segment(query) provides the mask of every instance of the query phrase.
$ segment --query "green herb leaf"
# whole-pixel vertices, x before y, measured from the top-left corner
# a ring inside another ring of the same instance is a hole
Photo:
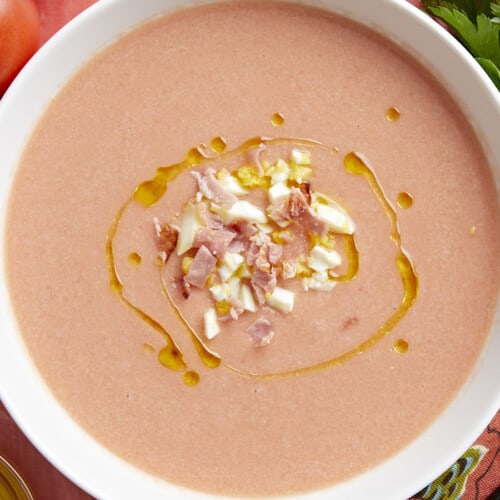
[[[482,58],[476,58],[477,61],[482,67],[486,72],[500,92],[500,70],[491,60]]]
[[[461,11],[466,14],[469,19],[474,22],[478,14],[484,14],[489,16],[491,11],[491,5],[493,5],[490,0],[477,1],[479,0],[422,0],[422,4],[425,10],[429,10],[431,8],[444,7],[452,11],[457,10]]]
[[[495,16],[500,17],[500,5],[495,3],[494,3],[490,5],[491,9],[491,13]]]
[[[431,14],[445,22],[454,32],[459,40],[470,52],[500,90],[500,4],[487,0],[480,1],[476,0],[422,0],[423,7]]]

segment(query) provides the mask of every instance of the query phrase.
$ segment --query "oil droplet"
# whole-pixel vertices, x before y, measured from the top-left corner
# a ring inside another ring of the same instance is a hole
[[[144,343],[143,346],[144,351],[149,353],[153,353],[155,351],[155,347],[152,344],[148,343]]]
[[[161,256],[159,255],[158,255],[155,262],[157,267],[160,268],[163,266],[164,262]]]
[[[142,259],[140,255],[138,253],[134,252],[130,254],[129,253],[128,260],[129,264],[136,267],[139,265],[140,265]]]
[[[402,192],[398,194],[397,199],[397,203],[400,207],[404,209],[408,209],[412,206],[413,202],[413,198],[412,197],[409,193],[405,192]]]
[[[196,166],[200,164],[203,160],[205,158],[203,154],[200,150],[199,148],[193,148],[187,152],[185,159],[185,163],[190,166]]]
[[[476,234],[476,226],[474,225],[472,226],[471,226],[469,230],[469,234],[472,236]]]
[[[193,371],[186,371],[183,376],[183,381],[185,385],[190,386],[194,386],[198,384],[200,379],[200,378],[199,374]]]
[[[225,151],[227,144],[224,138],[220,137],[217,137],[213,138],[210,144],[211,149],[216,153],[219,154]]]
[[[166,367],[174,370],[178,370],[185,369],[186,366],[181,352],[173,345],[168,345],[162,348],[158,354],[158,359],[162,365]]]
[[[398,339],[395,343],[393,347],[394,351],[400,354],[405,353],[408,349],[409,345],[407,341],[403,339]]]
[[[274,113],[271,118],[271,122],[276,128],[284,124],[285,118],[283,114],[279,113]]]
[[[400,111],[395,107],[390,107],[386,112],[386,117],[388,121],[392,122],[397,121],[400,117]]]

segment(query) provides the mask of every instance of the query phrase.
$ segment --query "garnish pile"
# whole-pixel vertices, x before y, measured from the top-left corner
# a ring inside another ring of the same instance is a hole
[[[422,5],[425,10],[448,25],[459,40],[475,58],[500,91],[500,6],[497,1],[487,0],[422,0]]]
[[[188,297],[192,287],[209,290],[212,306],[203,313],[205,336],[209,341],[220,333],[220,322],[237,319],[246,312],[257,313],[257,318],[247,330],[254,345],[261,346],[268,344],[275,334],[268,312],[273,311],[284,314],[293,312],[295,294],[286,286],[290,279],[298,279],[303,290],[331,291],[336,286],[338,274],[336,270],[342,263],[342,256],[335,250],[337,234],[353,234],[355,228],[352,219],[339,204],[329,197],[311,188],[310,180],[313,172],[310,152],[293,149],[288,162],[281,159],[272,164],[264,161],[240,167],[231,172],[221,168],[217,173],[211,166],[202,172],[192,172],[197,184],[196,196],[185,204],[179,227],[173,224],[161,224],[157,218],[154,222],[157,246],[161,260],[165,263],[174,249],[181,261],[183,296]]]

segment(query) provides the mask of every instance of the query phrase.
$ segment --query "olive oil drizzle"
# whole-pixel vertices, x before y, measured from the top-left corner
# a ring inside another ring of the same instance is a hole
[[[353,234],[344,234],[343,238],[348,258],[348,268],[344,274],[336,277],[330,278],[334,281],[341,282],[348,282],[353,280],[357,275],[359,268],[359,252],[356,246],[355,239]]]
[[[115,217],[107,233],[105,248],[111,289],[117,294],[122,302],[137,315],[144,322],[162,335],[166,341],[166,345],[160,352],[158,356],[162,356],[160,362],[172,370],[184,370],[186,366],[182,353],[169,333],[162,325],[125,297],[123,290],[123,284],[117,274],[113,244],[120,222],[126,209],[132,200],[128,199],[120,208]]]
[[[219,355],[210,350],[196,333],[185,318],[182,313],[173,300],[160,275],[160,286],[162,293],[167,300],[177,318],[187,332],[200,358],[205,365],[210,368],[217,368],[221,363],[221,359]]]
[[[264,145],[285,144],[296,144],[306,147],[316,147],[327,149],[333,156],[338,150],[315,140],[299,138],[273,138],[258,136],[245,141],[237,149],[225,150],[225,142],[220,138],[213,139],[211,143],[215,156],[207,154],[208,147],[203,144],[188,151],[183,161],[169,166],[159,167],[153,178],[138,185],[131,198],[126,201],[116,214],[106,238],[106,249],[111,289],[119,295],[120,299],[147,324],[163,335],[168,344],[157,355],[163,365],[174,370],[186,370],[186,365],[182,353],[166,329],[125,297],[123,293],[123,285],[117,274],[113,244],[119,224],[128,205],[134,201],[148,208],[160,200],[167,190],[168,184],[179,176],[184,171],[210,160],[226,158],[231,155],[242,154]],[[389,333],[405,315],[416,300],[418,288],[418,279],[410,254],[402,247],[396,212],[386,196],[375,174],[361,154],[351,152],[344,157],[344,167],[350,174],[362,176],[381,204],[391,223],[390,237],[397,247],[396,266],[403,282],[404,296],[399,307],[377,330],[372,336],[344,354],[312,365],[281,372],[258,374],[247,372],[226,364],[222,365],[232,372],[246,377],[264,379],[302,375],[340,365],[370,349]],[[209,349],[190,326],[172,299],[162,281],[162,292],[167,299],[177,317],[187,331],[200,358],[207,367],[215,368],[221,364],[221,357]],[[356,277],[359,267],[359,255],[353,235],[343,235],[344,242],[348,256],[348,268],[345,274],[334,279],[340,282],[348,282]],[[183,380],[186,385],[196,385],[200,377],[195,372],[185,371]]]
[[[373,170],[368,165],[368,161],[362,154],[351,152],[344,157],[344,165],[347,171],[354,175],[361,175],[369,185],[375,195],[378,199],[382,206],[391,223],[391,229],[390,236],[394,243],[401,249],[401,236],[398,225],[398,216],[393,206],[385,194],[380,183],[377,178]]]
[[[402,245],[396,212],[384,192],[372,168],[370,168],[366,159],[358,153],[352,152],[346,155],[344,159],[344,168],[353,175],[361,175],[368,184],[382,206],[391,224],[390,236],[398,250],[395,260],[396,267],[402,279],[404,294],[401,303],[394,313],[379,327],[373,335],[350,350],[340,355],[315,364],[287,371],[258,374],[247,372],[231,366],[225,366],[230,370],[245,377],[261,379],[269,379],[302,375],[338,366],[362,354],[374,346],[381,340],[398,324],[415,302],[418,292],[418,277],[410,255]]]

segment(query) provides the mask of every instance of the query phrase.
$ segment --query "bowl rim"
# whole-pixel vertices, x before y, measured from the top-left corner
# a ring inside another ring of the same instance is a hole
[[[134,467],[112,453],[81,429],[54,397],[35,367],[17,330],[4,277],[6,273],[2,244],[0,286],[0,317],[6,333],[0,337],[0,395],[4,404],[21,429],[51,463],[85,491],[98,498],[158,498],[167,493],[185,499],[209,499],[215,497],[165,482]],[[172,9],[172,4],[188,6],[214,1],[150,0],[139,2],[132,0],[100,0],[69,23],[42,47],[18,76],[0,103],[0,149],[3,153],[0,163],[0,198],[2,243],[5,237],[5,214],[17,158],[31,130],[49,102],[70,76],[94,54],[132,28]],[[484,382],[500,379],[500,364],[494,362],[491,352],[500,355],[500,314],[498,306],[494,325],[476,365],[464,386],[442,415],[419,437],[398,454],[372,469],[352,479],[325,489],[295,496],[302,499],[323,499],[333,495],[346,500],[360,498],[363,492],[381,500],[406,499],[432,481],[466,450],[481,433],[500,407],[500,388]],[[322,7],[348,17],[355,16],[357,21],[376,31],[382,31],[422,64],[428,65],[438,80],[444,84],[453,98],[459,102],[482,144],[494,172],[497,191],[500,184],[500,143],[496,144],[490,128],[500,122],[500,93],[467,52],[455,39],[418,9],[404,0],[378,0],[375,5],[364,0],[303,0],[304,4]],[[449,422],[459,417],[469,427],[458,434]],[[432,448],[434,457],[421,464],[417,460],[422,450]],[[417,462],[420,468],[418,475],[403,465]],[[391,491],[377,492],[379,484],[391,485]],[[408,40],[417,38],[421,44],[417,47]],[[37,92],[29,92],[33,85],[38,85]],[[109,28],[109,19],[113,19],[113,28]],[[437,63],[446,59],[446,67]],[[392,27],[387,27],[389,13]],[[121,477],[119,484],[111,478]]]

